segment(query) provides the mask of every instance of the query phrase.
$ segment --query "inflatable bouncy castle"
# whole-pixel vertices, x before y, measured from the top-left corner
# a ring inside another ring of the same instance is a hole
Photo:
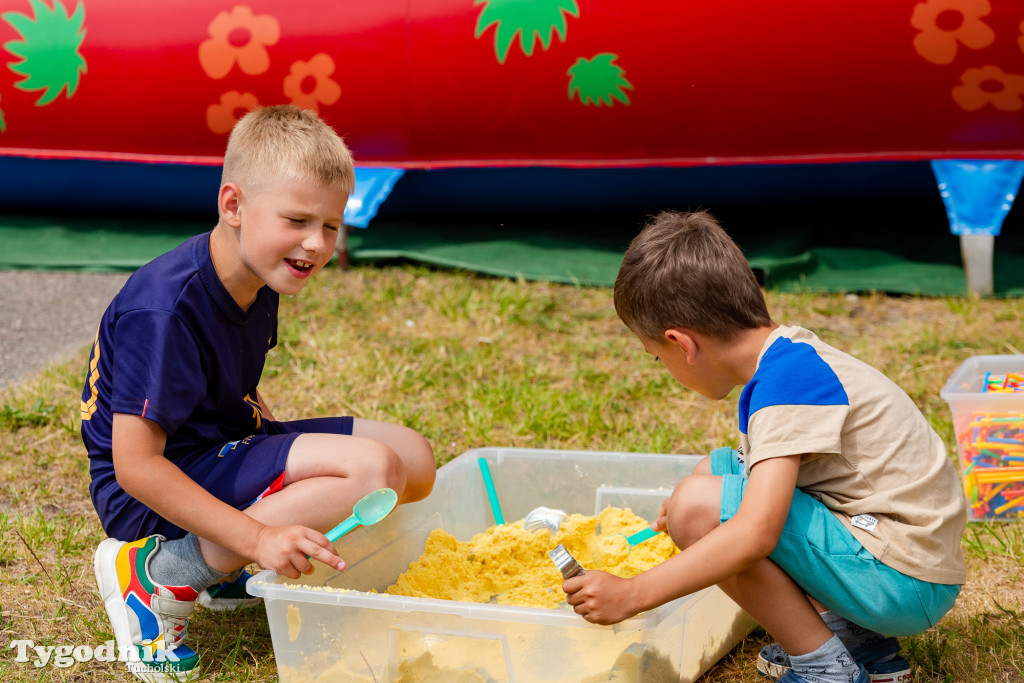
[[[400,173],[449,168],[646,168],[826,164],[895,161],[933,162],[954,233],[994,235],[1018,188],[1024,156],[1024,5],[1018,0],[867,0],[854,6],[805,0],[782,5],[748,0],[690,3],[665,0],[631,3],[608,0],[394,0],[281,2],[277,0],[177,0],[171,4],[108,0],[0,0],[0,40],[6,60],[0,67],[0,156],[9,177],[20,174],[17,160],[86,160],[142,164],[219,166],[227,134],[238,117],[257,105],[291,103],[315,110],[347,139],[374,193],[367,206],[381,202]]]

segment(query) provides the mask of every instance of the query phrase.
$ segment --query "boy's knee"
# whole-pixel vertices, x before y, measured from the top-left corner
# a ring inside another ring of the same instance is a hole
[[[428,441],[421,435],[415,432],[415,436],[409,439],[408,452],[402,454],[406,472],[406,486],[401,502],[411,502],[421,500],[431,492],[436,476],[436,463],[433,450]]]
[[[397,451],[383,442],[375,442],[374,452],[363,462],[365,475],[374,481],[377,488],[386,486],[399,492],[401,504],[421,500],[431,492],[436,476],[436,468],[433,451],[426,439],[410,429],[410,434],[403,440]]]
[[[394,450],[385,444],[379,442],[367,441],[362,450],[363,457],[359,458],[356,465],[352,469],[350,476],[359,479],[370,488],[391,488],[400,492],[404,490],[407,478],[406,469],[402,459]]]
[[[720,478],[694,474],[683,478],[677,484],[669,500],[667,511],[667,530],[674,543],[681,548],[688,547],[720,525]]]

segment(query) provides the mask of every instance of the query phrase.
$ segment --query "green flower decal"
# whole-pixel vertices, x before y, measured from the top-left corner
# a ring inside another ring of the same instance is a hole
[[[69,16],[59,0],[52,0],[53,8],[48,7],[42,0],[29,0],[36,17],[9,11],[1,16],[22,36],[22,41],[10,41],[4,44],[4,49],[21,60],[7,64],[11,71],[25,77],[14,86],[23,91],[44,91],[36,102],[37,106],[46,105],[58,97],[62,90],[66,92],[66,98],[70,99],[77,89],[81,74],[86,72],[86,62],[80,51],[84,36],[84,6],[79,2],[73,15]]]
[[[521,48],[526,56],[532,56],[535,44],[539,41],[545,51],[550,47],[552,34],[557,33],[560,41],[564,42],[566,33],[566,14],[579,18],[579,10],[575,0],[475,0],[474,5],[485,5],[479,16],[474,37],[478,38],[493,24],[497,24],[495,35],[495,52],[499,63],[504,63],[517,33]]]
[[[634,89],[633,85],[624,77],[624,70],[613,62],[619,57],[612,53],[600,53],[589,59],[579,58],[567,72],[570,77],[568,93],[570,101],[576,96],[586,107],[592,104],[613,106],[615,99],[628,106],[631,104],[629,98],[624,89]]]

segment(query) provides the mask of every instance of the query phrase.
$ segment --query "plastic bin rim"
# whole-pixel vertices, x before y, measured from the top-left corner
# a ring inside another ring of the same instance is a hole
[[[264,570],[247,581],[246,588],[249,594],[269,600],[286,600],[290,602],[324,604],[369,609],[404,612],[421,612],[445,614],[474,619],[539,624],[579,628],[620,631],[641,631],[655,627],[679,607],[688,602],[697,600],[716,587],[709,587],[674,600],[611,626],[603,626],[587,622],[572,611],[475,603],[373,593],[353,590],[323,591],[297,584],[285,584],[277,581],[278,575],[271,570]]]
[[[558,459],[566,459],[570,457],[583,455],[592,460],[618,461],[636,459],[672,460],[682,463],[702,459],[704,455],[690,454],[673,454],[642,452],[590,451],[567,449],[548,449],[513,447],[478,447],[466,451],[445,463],[439,470],[454,462],[466,459],[474,460],[494,453],[498,460],[507,455],[543,458],[549,458],[553,456]]]
[[[950,376],[940,390],[940,397],[947,401],[969,398],[983,398],[987,400],[1005,400],[1014,398],[1021,399],[1020,394],[1004,393],[972,392],[957,391],[955,386],[964,380],[962,376],[971,371],[981,371],[980,366],[986,363],[1019,363],[1024,370],[1024,355],[1010,354],[991,354],[985,355],[972,356],[964,360]]]

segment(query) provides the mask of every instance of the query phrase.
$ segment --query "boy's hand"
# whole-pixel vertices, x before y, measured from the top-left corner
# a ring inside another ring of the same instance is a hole
[[[669,499],[666,499],[661,505],[656,517],[651,524],[651,528],[657,531],[667,531],[667,519]]]
[[[599,570],[586,570],[584,573],[565,581],[562,586],[567,595],[567,603],[573,606],[575,612],[591,623],[606,625],[617,623],[635,615],[641,610],[632,608],[635,598],[630,581]]]
[[[292,579],[297,579],[302,574],[311,574],[314,568],[309,559],[316,559],[340,571],[345,569],[346,563],[337,554],[333,546],[324,535],[310,528],[298,525],[290,526],[266,526],[261,530],[257,539],[253,559],[260,566]]]

